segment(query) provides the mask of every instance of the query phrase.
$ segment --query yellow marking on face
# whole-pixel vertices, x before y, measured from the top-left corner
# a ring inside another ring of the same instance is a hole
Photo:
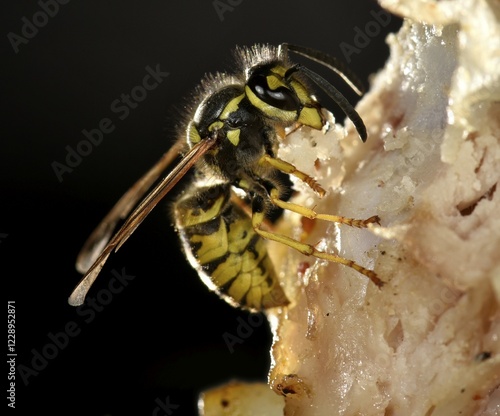
[[[297,121],[302,124],[313,128],[319,130],[321,130],[323,126],[323,121],[320,112],[320,110],[314,107],[304,107],[301,111]]]
[[[240,136],[240,129],[236,129],[232,130],[229,130],[227,133],[227,137],[230,142],[235,146],[236,146],[239,144]]]
[[[271,90],[275,90],[280,87],[285,87],[286,89],[286,86],[282,80],[282,78],[277,76],[274,74],[270,75],[269,74],[266,78],[266,81],[268,85]]]
[[[259,99],[248,86],[245,86],[245,92],[252,105],[257,108],[263,113],[267,116],[274,119],[285,123],[290,124],[297,120],[298,115],[296,111],[289,111],[281,110],[266,103]]]
[[[273,73],[275,73],[282,77],[284,77],[287,70],[288,69],[282,66],[276,66],[271,69],[272,74]]]
[[[299,82],[295,80],[291,80],[290,83],[291,86],[294,91],[302,104],[308,104],[312,102],[310,95],[304,85]]]
[[[201,245],[195,253],[198,262],[202,265],[212,262],[218,259],[227,253],[227,236],[225,223],[221,217],[220,219],[220,225],[218,231],[209,235],[194,235],[190,238],[190,242],[195,244],[197,243],[201,243]]]

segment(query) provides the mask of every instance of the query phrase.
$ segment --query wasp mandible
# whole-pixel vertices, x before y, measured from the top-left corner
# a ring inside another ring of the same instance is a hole
[[[233,305],[253,310],[284,306],[289,302],[280,284],[266,249],[266,240],[278,241],[307,255],[343,264],[360,272],[380,287],[383,283],[375,273],[350,260],[317,249],[313,246],[275,232],[264,226],[274,207],[298,213],[306,217],[346,224],[360,228],[379,221],[378,216],[360,220],[318,213],[311,209],[285,201],[286,186],[277,178],[279,173],[295,177],[303,181],[321,197],[326,192],[313,178],[277,156],[277,151],[286,129],[307,126],[321,131],[327,122],[322,106],[313,93],[314,88],[319,89],[339,105],[355,126],[363,143],[367,137],[366,128],[360,116],[340,92],[327,80],[307,67],[290,62],[289,53],[293,52],[318,63],[339,74],[355,92],[362,94],[356,81],[336,59],[319,51],[297,45],[283,44],[278,47],[259,45],[235,50],[240,69],[236,74],[218,73],[206,76],[196,91],[196,98],[175,144],[117,203],[87,240],[77,259],[77,268],[84,276],[68,299],[71,305],[80,305],[112,251],[117,251],[157,204],[191,168],[195,169],[194,179],[174,204],[173,216],[186,256],[207,286]],[[141,199],[179,154],[183,158],[151,191],[139,204]],[[125,219],[124,225],[112,235],[119,221]]]

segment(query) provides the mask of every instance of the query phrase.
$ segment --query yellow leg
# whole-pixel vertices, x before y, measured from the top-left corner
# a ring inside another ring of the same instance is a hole
[[[384,282],[378,278],[377,274],[373,271],[365,268],[350,260],[328,253],[318,250],[312,245],[300,242],[292,238],[276,233],[261,229],[261,226],[265,219],[265,213],[262,211],[254,211],[252,217],[252,223],[253,227],[258,234],[264,238],[284,244],[294,249],[307,256],[311,256],[333,262],[339,263],[349,267],[368,277],[376,286],[381,287],[383,286]]]
[[[276,206],[299,214],[307,218],[323,220],[331,222],[340,223],[359,228],[366,228],[368,224],[375,223],[379,224],[380,219],[377,215],[364,220],[362,220],[327,214],[318,214],[313,210],[303,206],[284,201],[279,198],[279,194],[276,189],[272,189],[270,195],[271,200]]]
[[[315,179],[303,172],[298,170],[295,166],[283,160],[278,158],[274,158],[266,154],[260,159],[259,163],[263,164],[267,164],[277,169],[282,172],[296,177],[301,180],[309,186],[314,191],[321,197],[325,196],[326,191],[317,183]]]

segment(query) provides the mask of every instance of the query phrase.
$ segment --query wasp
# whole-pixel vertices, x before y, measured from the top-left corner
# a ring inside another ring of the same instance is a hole
[[[378,216],[360,220],[316,212],[303,206],[289,202],[284,197],[288,188],[279,178],[279,174],[298,177],[321,197],[326,191],[311,177],[277,156],[278,147],[287,130],[307,126],[321,131],[328,123],[322,106],[313,92],[314,88],[321,90],[339,106],[354,124],[362,141],[366,141],[367,133],[362,119],[347,100],[330,82],[304,65],[290,62],[290,54],[294,53],[320,64],[341,76],[352,89],[361,95],[359,85],[334,57],[316,50],[296,45],[282,44],[278,47],[263,45],[236,49],[236,56],[241,70],[235,74],[221,73],[206,76],[196,91],[196,102],[191,109],[176,142],[148,172],[127,191],[89,237],[78,256],[76,267],[84,275],[70,296],[69,303],[76,306],[82,304],[88,291],[111,253],[118,250],[165,195],[193,168],[195,173],[191,182],[173,205],[173,218],[186,256],[207,286],[230,304],[254,311],[287,305],[289,301],[280,284],[266,248],[266,240],[276,241],[297,250],[305,255],[343,264],[363,274],[379,287],[383,284],[376,274],[352,261],[317,249],[313,246],[278,233],[265,226],[274,208],[295,212],[309,218],[341,223],[360,228],[379,221]],[[168,174],[158,181],[162,174],[179,155],[183,157]],[[112,235],[120,220],[125,220],[120,229]]]

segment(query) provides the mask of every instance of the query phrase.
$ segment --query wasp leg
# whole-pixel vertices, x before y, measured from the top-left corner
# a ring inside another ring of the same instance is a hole
[[[232,204],[241,208],[243,212],[247,215],[248,219],[252,217],[252,210],[248,203],[244,201],[239,197],[232,193],[230,199]],[[267,218],[266,217],[263,221],[262,225],[264,229],[271,230],[275,229],[275,225]]]
[[[296,177],[305,183],[315,192],[322,198],[326,192],[316,180],[307,174],[297,169],[294,165],[283,160],[278,158],[274,158],[266,154],[260,158],[259,163],[263,164],[267,164],[273,167],[282,172]]]
[[[269,240],[278,242],[294,249],[307,256],[312,256],[321,259],[342,264],[351,268],[366,276],[378,287],[382,287],[384,283],[377,275],[374,271],[365,268],[352,261],[336,255],[318,250],[313,246],[309,244],[303,243],[292,238],[284,235],[262,229],[261,226],[265,219],[266,210],[264,202],[260,196],[256,196],[253,200],[252,207],[252,225],[256,233]],[[284,204],[285,209],[289,209],[289,205],[294,208],[292,211],[302,213],[295,208],[304,209],[310,211],[305,208],[278,200]],[[342,217],[330,216],[330,217],[345,219]],[[321,214],[317,214],[316,218]]]
[[[299,214],[310,219],[316,219],[345,224],[353,227],[362,228],[366,228],[370,224],[375,223],[380,225],[380,218],[376,215],[364,220],[349,218],[341,216],[326,214],[321,214],[317,213],[313,210],[303,206],[284,201],[279,198],[279,193],[277,189],[273,188],[270,193],[270,197],[273,204],[279,207]]]

